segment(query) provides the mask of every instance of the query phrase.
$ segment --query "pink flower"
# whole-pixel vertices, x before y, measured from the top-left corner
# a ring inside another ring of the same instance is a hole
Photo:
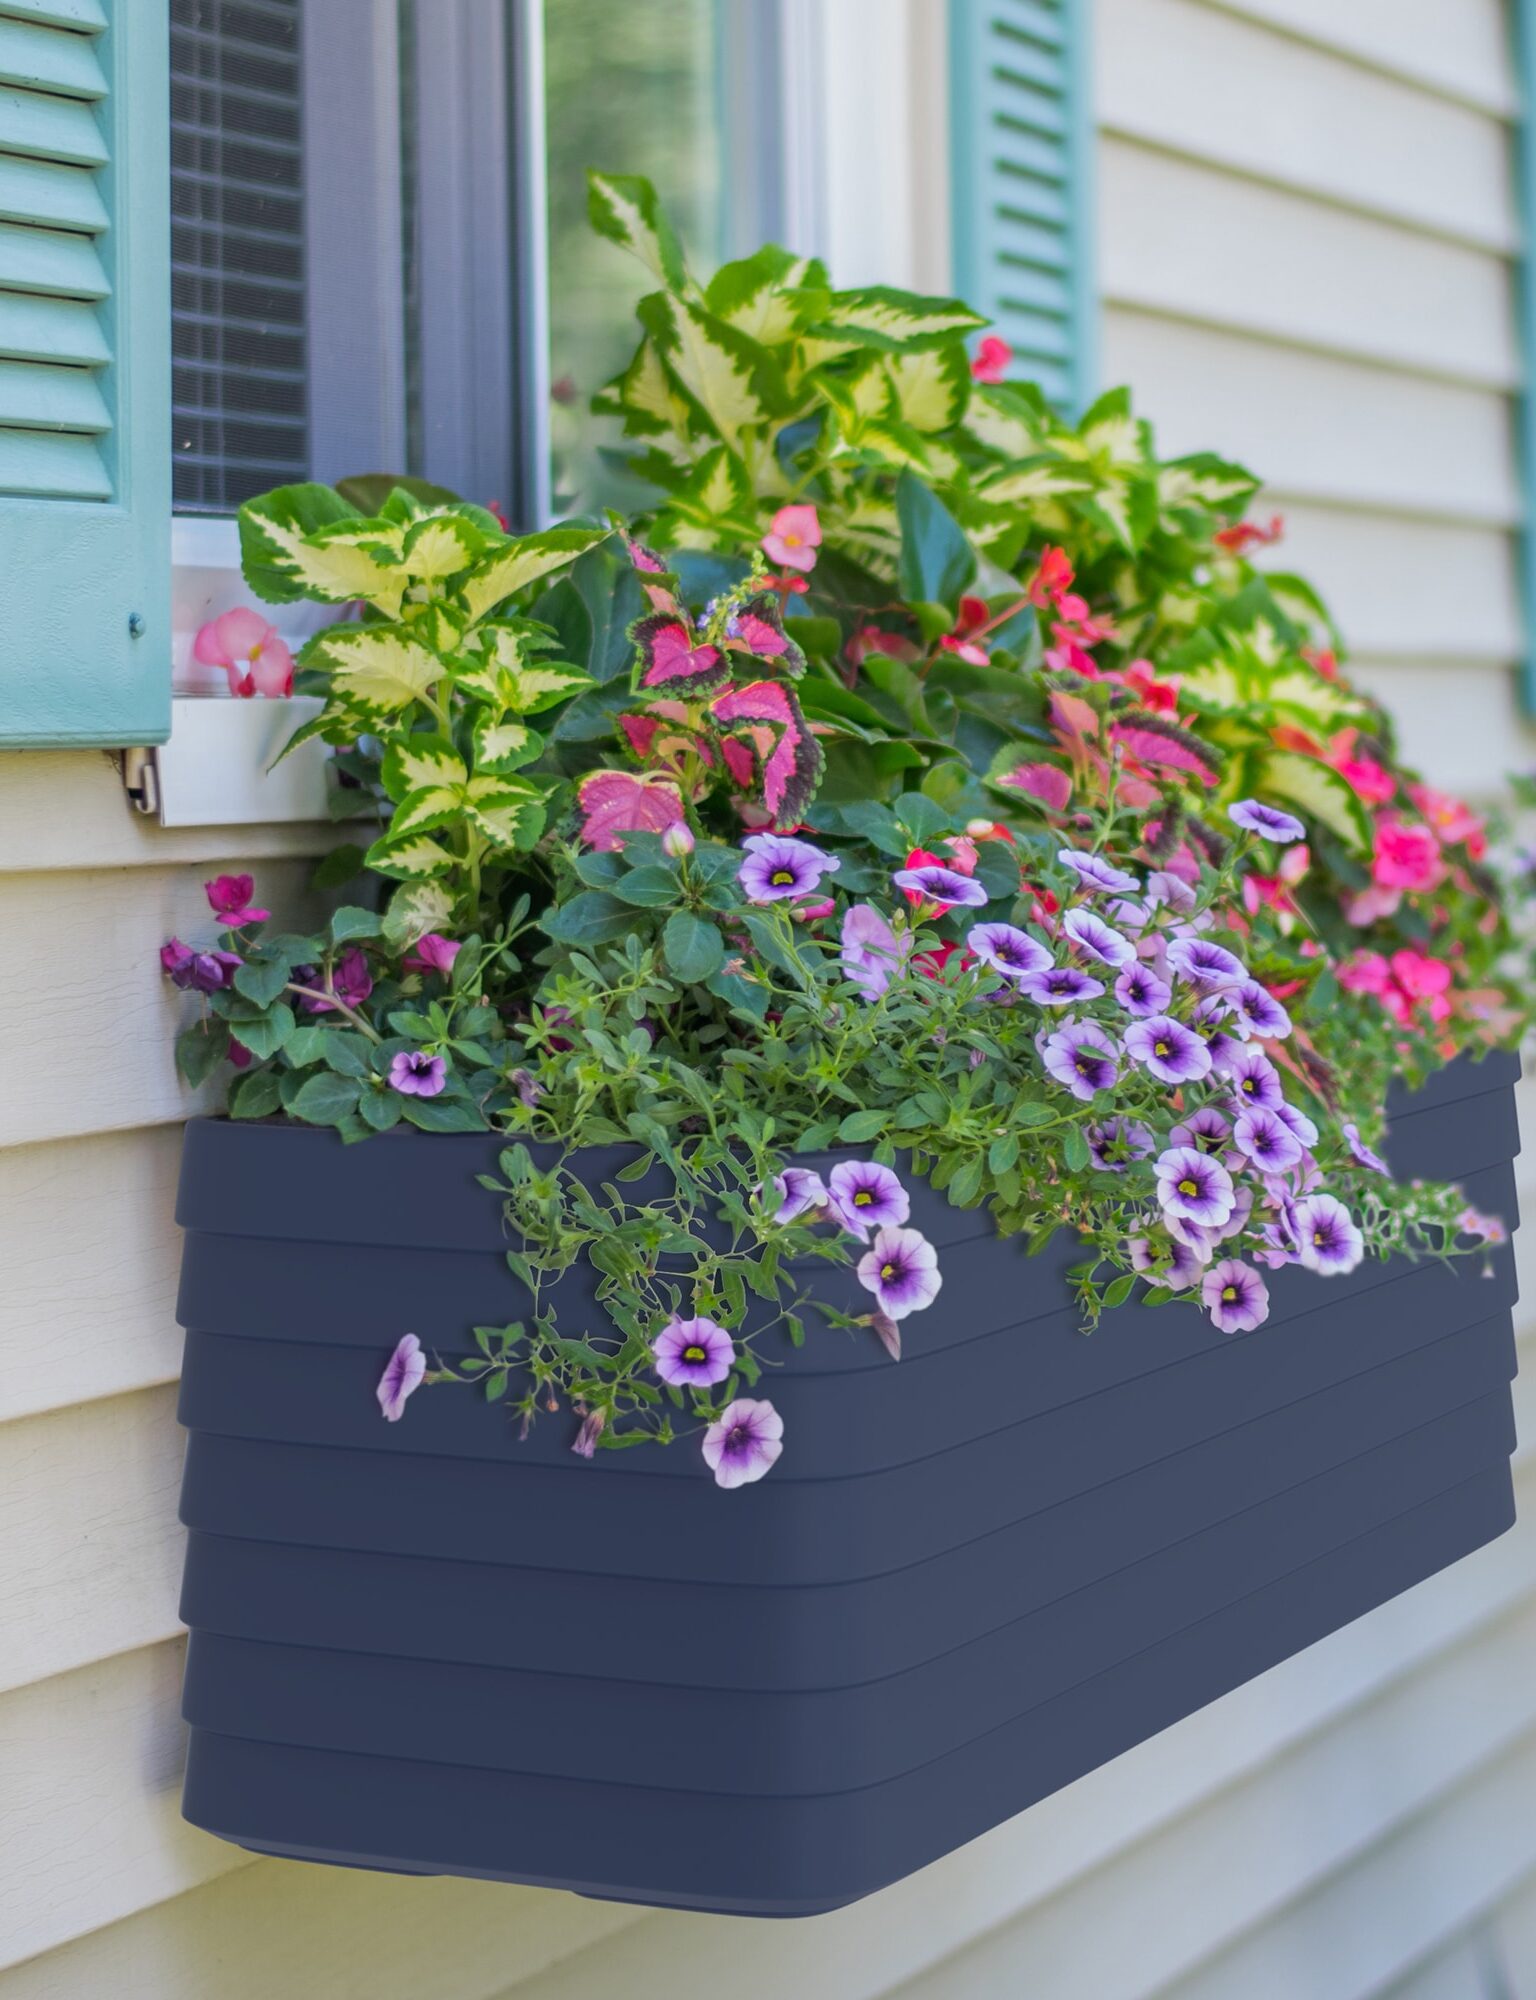
[[[1004,380],[1013,358],[1013,352],[1008,342],[998,335],[988,334],[981,339],[971,362],[971,374],[978,383],[995,384]]]
[[[1074,568],[1064,549],[1054,545],[1047,545],[1042,552],[1039,570],[1026,589],[1029,600],[1037,609],[1046,609],[1068,590],[1074,580]]]
[[[271,913],[267,909],[250,906],[255,883],[250,875],[232,876],[224,875],[204,884],[205,892],[214,914],[220,918],[222,929],[231,930],[267,920]]]
[[[1364,928],[1395,913],[1401,903],[1402,891],[1396,888],[1371,887],[1347,898],[1344,905],[1346,918],[1353,925]]]
[[[1450,845],[1466,845],[1474,858],[1480,858],[1486,846],[1484,823],[1464,802],[1449,794],[1415,782],[1408,787],[1410,797],[1432,827],[1441,841]]]
[[[790,504],[778,510],[761,545],[771,560],[788,570],[809,573],[815,566],[822,537],[816,506],[809,504]]]
[[[225,669],[232,695],[239,697],[287,697],[293,690],[293,657],[274,627],[255,610],[243,606],[225,613],[200,627],[194,641],[193,656],[200,663]]]
[[[1372,804],[1385,804],[1394,797],[1397,789],[1397,779],[1377,762],[1369,758],[1356,758],[1345,756],[1335,760],[1334,767],[1346,780],[1361,799]]]
[[[919,657],[920,650],[914,642],[899,634],[884,630],[873,624],[867,624],[856,629],[844,647],[845,656],[852,664],[860,665],[866,657],[873,655],[909,662]]]
[[[390,1087],[401,1095],[428,1098],[440,1095],[446,1084],[446,1063],[444,1058],[430,1055],[422,1050],[398,1051],[391,1060],[388,1078]]]
[[[423,935],[402,959],[402,969],[409,972],[423,973],[430,972],[449,975],[462,944],[435,933],[428,933]]]
[[[1339,966],[1337,974],[1339,982],[1346,990],[1381,995],[1391,983],[1392,970],[1386,958],[1381,954],[1373,952],[1361,952],[1353,955]]]
[[[1378,823],[1376,831],[1376,851],[1372,866],[1372,878],[1379,887],[1418,891],[1432,890],[1443,878],[1445,870],[1438,841],[1431,827],[1384,816]]]
[[[1393,975],[1404,990],[1414,999],[1431,999],[1446,992],[1452,983],[1451,966],[1414,948],[1403,948],[1393,953],[1390,962]]]

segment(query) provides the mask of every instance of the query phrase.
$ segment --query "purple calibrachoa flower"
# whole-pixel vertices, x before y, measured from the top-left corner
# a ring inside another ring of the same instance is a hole
[[[910,1200],[897,1175],[890,1168],[875,1162],[841,1162],[829,1173],[827,1191],[832,1213],[846,1231],[867,1242],[872,1230],[905,1223],[910,1213]]]
[[[1211,1056],[1213,1067],[1222,1071],[1236,1057],[1242,1042],[1231,1030],[1232,1025],[1223,994],[1214,994],[1198,1001],[1193,1011],[1189,1025],[1203,1040]]]
[[[1167,948],[1167,960],[1175,975],[1201,988],[1208,990],[1232,986],[1248,980],[1250,976],[1247,969],[1235,954],[1207,939],[1187,936],[1174,939]]]
[[[1163,1082],[1173,1084],[1197,1081],[1208,1074],[1211,1068],[1211,1056],[1200,1036],[1182,1023],[1165,1014],[1132,1022],[1125,1035],[1125,1051],[1139,1065]]]
[[[1232,1179],[1220,1162],[1192,1147],[1172,1147],[1159,1156],[1156,1167],[1158,1201],[1166,1216],[1190,1222],[1202,1229],[1217,1229],[1230,1218],[1236,1199]]]
[[[1136,947],[1130,940],[1104,922],[1090,909],[1079,907],[1068,912],[1062,922],[1062,930],[1080,950],[1099,965],[1118,969],[1132,964],[1136,959]]]
[[[1217,1243],[1220,1239],[1216,1229],[1203,1227],[1173,1213],[1164,1213],[1162,1220],[1170,1236],[1190,1253],[1200,1267],[1204,1268],[1211,1261]]]
[[[1076,874],[1083,887],[1091,892],[1122,894],[1135,891],[1140,886],[1135,876],[1115,866],[1097,854],[1073,849],[1063,849],[1058,852],[1057,860]]]
[[[1163,1288],[1175,1291],[1187,1289],[1199,1281],[1205,1260],[1195,1249],[1172,1238],[1160,1242],[1143,1237],[1131,1240],[1127,1246],[1133,1269]]]
[[[1055,966],[1022,976],[1017,982],[1019,993],[1040,1005],[1050,1007],[1063,1007],[1098,997],[1106,991],[1102,982],[1075,968]]]
[[[1147,905],[1124,898],[1120,898],[1108,905],[1107,916],[1124,930],[1134,933],[1143,931],[1151,918],[1152,912]]]
[[[1218,1243],[1226,1241],[1240,1234],[1247,1226],[1254,1208],[1254,1194],[1251,1188],[1240,1183],[1235,1185],[1233,1210],[1227,1221],[1211,1233],[1213,1242]]]
[[[747,900],[761,904],[801,898],[817,891],[822,875],[839,869],[840,861],[809,842],[794,837],[754,833],[742,842],[746,857],[738,869],[738,881]]]
[[[1044,1040],[1041,1053],[1046,1071],[1080,1100],[1087,1101],[1100,1092],[1113,1087],[1118,1077],[1118,1050],[1114,1041],[1101,1027],[1090,1021],[1067,1020]]]
[[[881,1228],[855,1270],[860,1284],[875,1295],[881,1311],[895,1322],[931,1304],[942,1284],[934,1248],[917,1230],[897,1227]]]
[[[794,1222],[804,1214],[827,1207],[828,1192],[821,1178],[814,1170],[789,1166],[773,1177],[772,1187],[780,1200],[772,1220],[781,1223]]]
[[[445,1087],[447,1066],[444,1057],[429,1055],[421,1049],[397,1052],[391,1060],[388,1079],[390,1087],[402,1095],[428,1098],[440,1094]]]
[[[895,871],[891,879],[896,886],[944,909],[956,906],[980,907],[989,900],[985,887],[978,881],[936,862]]]
[[[1208,1153],[1221,1153],[1231,1135],[1231,1128],[1227,1118],[1216,1106],[1208,1105],[1197,1109],[1172,1128],[1169,1136],[1171,1145],[1191,1146]]]
[[[762,1478],[782,1454],[783,1421],[771,1402],[764,1400],[738,1399],[727,1406],[706,1431],[702,1445],[702,1455],[719,1486],[730,1490]]]
[[[1030,973],[1045,971],[1053,965],[1051,954],[1043,945],[1013,925],[997,922],[974,926],[966,936],[966,948],[975,959],[1008,980],[1017,982]]]
[[[1299,1260],[1306,1268],[1325,1275],[1343,1274],[1352,1270],[1362,1261],[1364,1250],[1362,1235],[1345,1205],[1334,1196],[1320,1192],[1306,1197],[1294,1206],[1294,1223],[1298,1245]]]
[[[229,989],[235,972],[243,962],[238,955],[224,951],[196,952],[179,939],[174,937],[161,948],[160,957],[163,971],[179,989],[209,994]]]
[[[1289,844],[1305,838],[1305,825],[1292,815],[1269,806],[1255,799],[1245,799],[1228,808],[1227,816],[1237,826],[1280,844]]]
[[[1300,1140],[1303,1146],[1309,1148],[1316,1145],[1319,1137],[1317,1125],[1305,1114],[1282,1099],[1272,1107],[1276,1114]]]
[[[1121,1117],[1111,1117],[1087,1130],[1087,1141],[1094,1164],[1102,1170],[1122,1173],[1130,1163],[1150,1154],[1155,1143],[1151,1130],[1140,1122]]]
[[[1138,962],[1127,966],[1116,981],[1113,989],[1115,996],[1127,1013],[1136,1018],[1147,1018],[1161,1013],[1171,1001],[1172,988],[1149,967]]]
[[[1229,1334],[1256,1329],[1269,1315],[1269,1291],[1261,1275],[1250,1266],[1234,1259],[1226,1259],[1211,1267],[1201,1282],[1201,1302],[1219,1331]]]
[[[1181,914],[1188,914],[1195,909],[1197,901],[1196,890],[1181,878],[1169,871],[1159,870],[1149,876],[1146,887],[1147,898],[1155,905],[1161,904]]]
[[[1356,1122],[1346,1121],[1342,1127],[1343,1136],[1349,1153],[1356,1163],[1374,1172],[1384,1175],[1390,1175],[1390,1167],[1383,1157],[1362,1140]]]
[[[1226,1063],[1225,1068],[1234,1103],[1239,1109],[1254,1105],[1277,1111],[1283,1103],[1283,1090],[1279,1074],[1274,1065],[1261,1050],[1246,1047],[1238,1050]]]
[[[416,1334],[406,1334],[399,1340],[388,1361],[377,1385],[376,1396],[386,1421],[395,1422],[402,1416],[406,1402],[420,1385],[426,1372],[426,1358]]]
[[[1259,1172],[1266,1175],[1280,1173],[1300,1163],[1304,1150],[1300,1141],[1285,1122],[1272,1110],[1256,1105],[1248,1107],[1237,1119],[1233,1131],[1234,1143]]]
[[[712,1387],[726,1379],[734,1364],[734,1343],[729,1333],[709,1318],[702,1316],[686,1320],[674,1316],[658,1333],[653,1343],[654,1368],[661,1381],[673,1386]]]
[[[881,997],[910,954],[912,941],[909,936],[898,937],[892,926],[873,905],[857,904],[848,907],[842,923],[840,960],[844,976],[858,987],[866,1000],[873,1001]]]
[[[1246,1040],[1249,1035],[1268,1040],[1284,1039],[1292,1033],[1292,1025],[1288,1012],[1259,981],[1251,980],[1222,992],[1220,998],[1228,1009],[1235,1028]]]

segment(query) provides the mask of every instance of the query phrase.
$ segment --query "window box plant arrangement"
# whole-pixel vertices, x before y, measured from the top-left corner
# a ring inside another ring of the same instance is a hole
[[[324,863],[322,882],[359,881],[320,936],[276,934],[244,877],[209,884],[218,944],[165,946],[169,979],[201,999],[178,1054],[193,1081],[233,1064],[228,1117],[191,1125],[183,1184],[190,1818],[257,1850],[398,1870],[479,1874],[677,1906],[787,1915],[834,1907],[907,1873],[1500,1532],[1510,1521],[1512,1055],[1522,1016],[1478,822],[1400,767],[1385,717],[1344,678],[1323,609],[1300,581],[1252,566],[1251,477],[1213,457],[1163,464],[1121,395],[1069,427],[999,367],[956,302],[832,289],[821,269],[770,249],[695,286],[644,183],[593,179],[593,220],[651,267],[636,361],[606,394],[660,498],[651,514],[512,537],[485,511],[396,486],[368,514],[327,488],[286,488],[246,507],[241,544],[255,594],[363,607],[307,643],[297,673],[378,836]]]

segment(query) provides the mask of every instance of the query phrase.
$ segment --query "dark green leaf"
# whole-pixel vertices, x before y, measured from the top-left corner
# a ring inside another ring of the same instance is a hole
[[[677,910],[668,918],[663,934],[663,945],[667,962],[678,978],[689,984],[702,984],[720,971],[725,961],[725,945],[715,924],[688,910]]]
[[[343,906],[333,913],[330,924],[332,942],[339,945],[352,940],[377,938],[382,933],[382,918],[377,914],[357,906]]]
[[[323,1071],[308,1078],[287,1108],[295,1115],[315,1125],[339,1125],[356,1111],[359,1099],[359,1084],[354,1080]]]
[[[957,609],[960,596],[968,589],[976,576],[976,557],[962,528],[920,476],[907,466],[897,478],[896,503],[901,529],[899,584],[903,596],[912,601],[944,604],[952,613]]]
[[[362,872],[364,864],[364,849],[356,844],[346,843],[332,850],[315,868],[310,879],[311,889],[322,890],[338,887],[354,879]]]
[[[624,936],[633,929],[635,921],[632,910],[606,890],[584,890],[562,905],[552,910],[541,920],[543,929],[558,943],[585,944],[609,942]]]
[[[229,1099],[229,1113],[235,1119],[255,1119],[275,1115],[282,1107],[280,1073],[270,1068],[251,1071],[238,1079],[232,1087]]]
[[[250,959],[236,970],[233,981],[235,989],[258,1008],[266,1008],[281,995],[288,982],[290,967],[286,960],[280,957],[275,959]]]
[[[211,1019],[187,1029],[177,1037],[175,1047],[176,1066],[183,1078],[194,1088],[200,1086],[215,1070],[228,1052],[230,1037],[229,1030],[221,1020]]]

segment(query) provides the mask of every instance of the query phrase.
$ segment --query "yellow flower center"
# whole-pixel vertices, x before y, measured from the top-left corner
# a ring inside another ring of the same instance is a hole
[[[1238,1292],[1236,1286],[1229,1284],[1223,1288],[1221,1295],[1224,1302],[1233,1302],[1238,1298]]]
[[[890,1281],[898,1275],[898,1268],[894,1263],[888,1262],[881,1267],[881,1278],[885,1281]]]
[[[770,878],[771,886],[783,886],[792,885],[795,879],[792,871],[781,869],[773,872]]]
[[[1162,1039],[1154,1043],[1154,1051],[1159,1057],[1166,1058],[1171,1052],[1171,1045]]]
[[[684,1349],[684,1359],[692,1363],[702,1363],[707,1357],[705,1348],[695,1342]]]
[[[862,1189],[855,1194],[853,1199],[856,1206],[870,1205],[874,1198],[872,1192]]]
[[[1198,1183],[1191,1178],[1185,1178],[1178,1183],[1178,1188],[1180,1192],[1188,1196],[1192,1196],[1198,1193]]]

